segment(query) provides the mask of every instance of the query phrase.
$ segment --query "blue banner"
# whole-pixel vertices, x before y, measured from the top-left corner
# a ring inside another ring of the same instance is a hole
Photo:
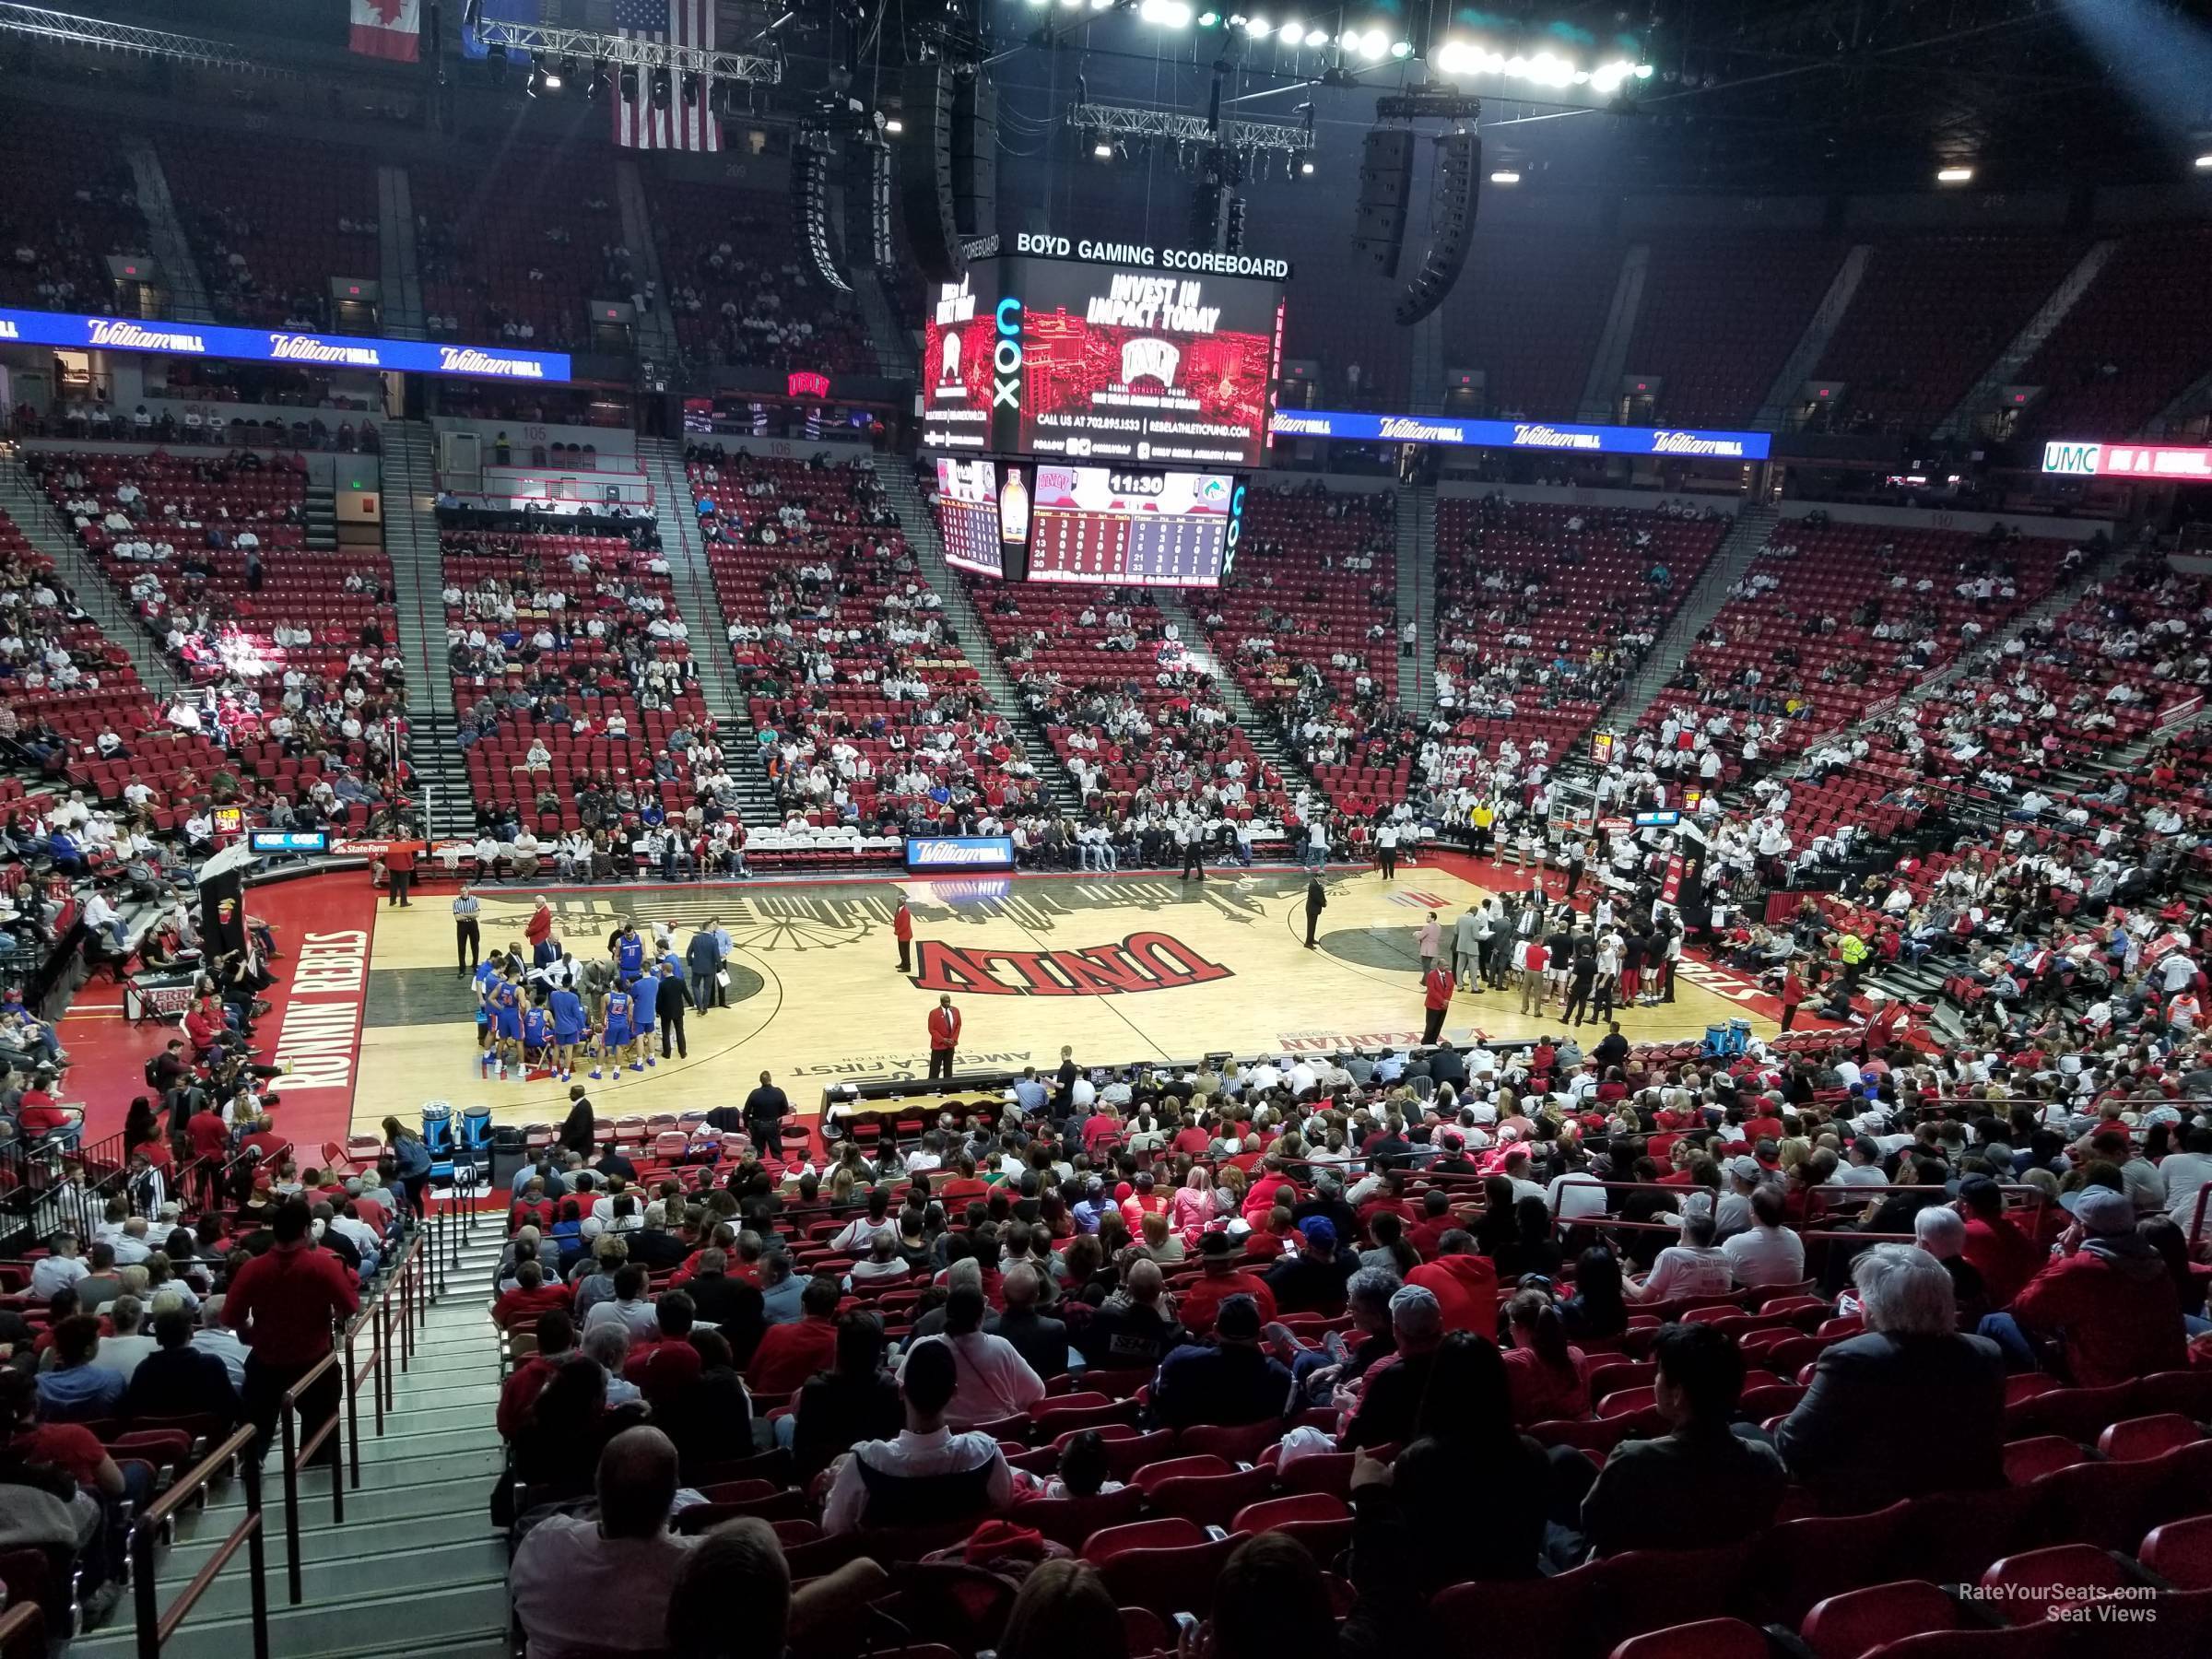
[[[907,869],[911,872],[998,870],[1012,870],[1016,865],[1012,838],[1003,837],[909,837],[905,842]]]
[[[1543,453],[1679,457],[1684,459],[1760,460],[1768,458],[1771,435],[1765,432],[1635,428],[1322,410],[1281,410],[1273,418],[1274,437],[1366,441],[1429,443]]]
[[[0,308],[0,344],[19,343],[82,349],[118,350],[239,360],[297,363],[339,370],[386,371],[545,382],[566,382],[571,377],[569,354],[358,336],[312,335],[194,323],[135,320]]]

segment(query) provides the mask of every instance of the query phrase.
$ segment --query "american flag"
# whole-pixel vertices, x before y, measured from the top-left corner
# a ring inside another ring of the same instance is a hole
[[[712,112],[712,83],[696,76],[672,78],[667,109],[653,107],[653,72],[639,69],[636,100],[623,98],[618,76],[613,108],[615,139],[627,147],[716,151],[721,148],[720,124]],[[715,48],[715,0],[615,0],[614,17],[617,32],[625,38],[711,50]],[[687,104],[680,81],[688,79],[696,96]]]

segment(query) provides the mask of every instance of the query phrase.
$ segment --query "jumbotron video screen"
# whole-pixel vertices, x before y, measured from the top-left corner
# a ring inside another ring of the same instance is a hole
[[[1282,289],[1273,280],[1047,258],[1008,257],[972,264],[961,282],[932,290],[924,322],[923,447],[1085,462],[1251,468],[1265,465],[1281,343]]]
[[[1040,462],[1035,466],[1029,577],[1031,582],[1191,588],[1218,586],[1230,566],[1241,524],[1243,488],[1233,476],[1123,469]]]

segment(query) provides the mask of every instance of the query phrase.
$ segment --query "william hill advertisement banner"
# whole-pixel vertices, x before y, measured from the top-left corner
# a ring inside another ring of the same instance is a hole
[[[408,372],[544,382],[565,382],[571,377],[569,354],[365,336],[326,335],[159,320],[147,321],[0,308],[0,344],[16,343],[92,350],[114,350],[235,360],[306,364],[336,370]]]

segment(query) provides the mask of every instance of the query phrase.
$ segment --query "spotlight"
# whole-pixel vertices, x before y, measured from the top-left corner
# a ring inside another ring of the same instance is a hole
[[[1949,165],[1938,169],[1936,174],[1936,182],[1947,184],[1961,184],[1971,182],[1974,176],[1974,168],[1967,165]]]
[[[595,61],[584,91],[587,102],[596,103],[604,100],[609,88],[609,79],[604,61]]]
[[[1653,66],[1648,63],[1637,65],[1633,71],[1634,76],[1639,79],[1650,79],[1653,74]]]
[[[1381,60],[1389,50],[1389,38],[1380,29],[1371,28],[1357,39],[1358,50],[1370,60]]]
[[[1412,47],[1411,42],[1402,40],[1392,42],[1388,54],[1394,60],[1404,60],[1411,56]]]
[[[1518,171],[1501,170],[1491,172],[1488,176],[1490,182],[1495,185],[1505,186],[1516,185],[1521,182],[1522,176]]]
[[[495,86],[504,86],[509,69],[509,53],[504,46],[495,44],[488,48],[487,59]]]
[[[529,71],[525,81],[524,89],[527,97],[534,100],[538,98],[548,84],[548,79],[534,62]]]
[[[2194,159],[2194,168],[2201,171],[2212,171],[2212,154],[2198,155]]]
[[[564,86],[574,81],[579,74],[579,61],[572,55],[566,55],[559,62],[554,80],[556,85]]]
[[[898,135],[903,133],[903,122],[896,117],[886,120],[885,130],[888,135]]]
[[[1311,159],[1300,162],[1300,171],[1301,176],[1312,176],[1315,171],[1315,164]]]
[[[653,69],[651,84],[651,93],[653,107],[660,111],[665,111],[670,107],[672,88],[671,81],[671,71],[664,65]]]
[[[1278,39],[1290,47],[1297,48],[1303,42],[1304,25],[1294,18],[1280,26],[1277,34]],[[1255,31],[1264,34],[1265,29],[1262,29]]]
[[[1327,31],[1319,26],[1308,29],[1305,38],[1305,44],[1310,47],[1319,46],[1326,43],[1329,38]]]
[[[1104,160],[1110,160],[1113,153],[1112,145],[1101,139],[1094,144],[1092,153],[1095,158]]]
[[[1183,0],[1142,0],[1138,14],[1143,20],[1161,27],[1173,28],[1187,27],[1193,19],[1192,7]]]
[[[677,80],[681,101],[686,108],[694,107],[697,103],[700,88],[700,80],[698,76],[687,75],[678,75]]]
[[[620,97],[624,102],[635,104],[640,97],[640,78],[636,67],[625,65],[619,72]]]
[[[1265,38],[1271,32],[1272,25],[1265,17],[1251,17],[1243,20],[1241,25],[1249,35],[1254,38]]]
[[[1219,13],[1210,9],[1199,14],[1197,20],[1199,26],[1209,29],[1219,26],[1222,20]]]

